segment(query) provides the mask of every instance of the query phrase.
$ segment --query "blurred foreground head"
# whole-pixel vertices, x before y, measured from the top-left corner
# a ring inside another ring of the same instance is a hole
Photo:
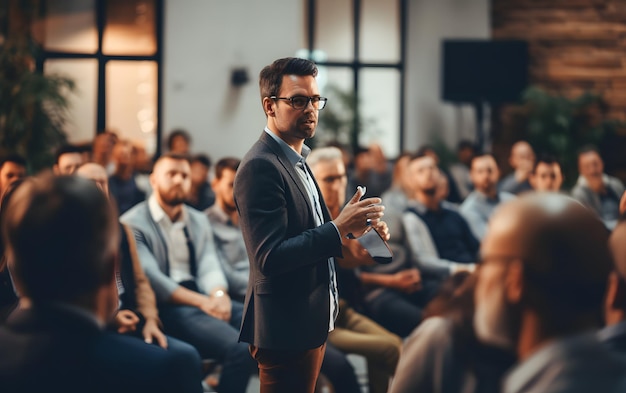
[[[580,332],[595,327],[599,319],[608,275],[612,268],[612,260],[608,247],[609,233],[595,214],[573,199],[556,193],[536,193],[526,195],[502,205],[493,215],[481,247],[482,261],[479,271],[476,293],[476,312],[474,322],[478,337],[485,342],[515,348],[522,357],[546,340]]]
[[[80,177],[43,175],[24,182],[16,190],[9,203],[2,225],[2,233],[6,246],[8,263],[20,294],[30,299],[34,305],[52,302],[68,303],[86,307],[100,316],[106,317],[115,310],[117,299],[114,274],[119,239],[117,215],[106,196],[92,181]]]

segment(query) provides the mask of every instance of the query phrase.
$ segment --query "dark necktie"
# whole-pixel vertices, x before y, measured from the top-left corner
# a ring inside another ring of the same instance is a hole
[[[197,275],[197,265],[195,252],[195,248],[192,242],[188,231],[186,225],[183,229],[185,235],[189,256],[189,270],[191,275],[195,278]]]

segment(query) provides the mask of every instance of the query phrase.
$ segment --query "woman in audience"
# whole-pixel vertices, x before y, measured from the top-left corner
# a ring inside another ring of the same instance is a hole
[[[442,286],[439,293],[424,310],[424,322],[407,338],[389,393],[417,392],[424,393],[495,393],[500,391],[499,386],[500,380],[504,373],[515,361],[514,355],[498,348],[486,346],[478,342],[475,336],[472,323],[474,310],[473,294],[475,285],[475,275],[468,272],[459,272],[449,278]]]

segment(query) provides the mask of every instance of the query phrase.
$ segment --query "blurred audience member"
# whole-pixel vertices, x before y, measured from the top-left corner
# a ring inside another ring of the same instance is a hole
[[[391,187],[384,192],[381,196],[385,205],[385,221],[389,225],[390,215],[401,216],[401,214],[407,206],[408,197],[411,193],[410,189],[410,181],[407,181],[407,169],[409,161],[410,161],[411,153],[406,152],[398,156],[393,167],[393,174]]]
[[[228,293],[228,284],[221,268],[210,225],[204,214],[183,204],[191,186],[191,170],[187,156],[169,153],[161,156],[156,162],[150,180],[154,191],[148,200],[137,205],[121,216],[120,220],[134,230],[140,260],[156,295],[159,308],[159,314],[166,332],[193,345],[204,359],[215,359],[223,366],[217,391],[242,393],[246,391],[251,371],[256,368],[256,363],[249,353],[247,344],[238,341],[243,306],[240,302],[232,301]]]
[[[610,238],[610,248],[612,253],[614,264],[614,268],[609,277],[607,292],[605,299],[604,310],[604,318],[606,327],[599,332],[599,338],[608,348],[626,358],[626,221],[621,221],[612,232]]]
[[[115,145],[113,149],[112,158],[114,165],[114,172],[110,175],[108,179],[110,194],[117,203],[118,210],[120,215],[124,213],[137,204],[144,200],[146,196],[144,192],[140,190],[135,180],[135,173],[133,147],[129,141],[125,140],[119,140]]]
[[[228,282],[229,294],[233,299],[240,301],[244,300],[248,284],[250,268],[247,253],[239,224],[239,217],[234,200],[233,189],[233,183],[240,159],[229,157],[220,159],[215,166],[215,175],[211,184],[215,194],[215,203],[206,211],[213,230],[213,234],[220,261],[225,275]]]
[[[110,131],[104,131],[95,136],[92,146],[92,154],[91,161],[100,165],[106,169],[108,175],[112,174],[115,168],[114,163],[112,160],[113,149],[119,139],[116,134]]]
[[[618,179],[604,173],[604,163],[597,149],[588,145],[579,151],[578,158],[578,163],[579,177],[576,184],[571,192],[572,196],[591,209],[598,215],[609,229],[613,229],[616,225],[619,214],[619,209],[620,199],[625,190],[623,183]]]
[[[26,182],[19,187],[10,201],[1,227],[10,270],[20,297],[20,307],[11,314],[6,324],[0,328],[0,385],[5,393],[30,392],[195,392],[202,391],[199,383],[192,386],[187,380],[198,373],[197,365],[160,348],[125,336],[103,332],[102,328],[111,318],[117,307],[115,268],[119,244],[117,214],[103,193],[90,181],[73,176],[45,176]]]
[[[198,210],[204,211],[215,203],[216,197],[215,192],[209,182],[209,174],[211,166],[211,160],[206,154],[197,154],[191,158],[191,188],[186,203]]]
[[[167,152],[178,154],[187,155],[191,154],[190,147],[192,139],[190,134],[186,130],[180,129],[174,130],[168,135],[166,149],[167,147]]]
[[[340,298],[340,306],[334,330],[328,334],[328,342],[345,353],[354,353],[364,356],[367,362],[369,393],[386,393],[390,378],[393,376],[398,360],[402,341],[397,335],[393,334],[360,313],[363,308],[362,292],[353,268],[365,264],[374,264],[373,260],[365,249],[355,240],[344,239],[342,247],[343,258],[336,258],[337,281]],[[319,185],[320,191],[333,219],[338,216],[345,203],[346,195],[346,172],[340,149],[329,147],[313,150],[306,160]],[[333,375],[336,372],[325,356],[322,366],[322,371],[333,383],[338,392],[347,391],[335,382],[339,378]]]
[[[429,156],[433,158],[438,168],[440,173],[446,178],[448,191],[447,193],[446,200],[456,205],[462,202],[462,198],[461,197],[455,181],[449,171],[445,168],[441,166],[440,158],[433,146],[427,145],[423,145],[416,151],[415,155],[425,155]]]
[[[440,280],[459,270],[473,270],[477,257],[479,243],[473,234],[466,220],[457,212],[442,205],[442,200],[437,195],[440,173],[432,156],[419,153],[412,157],[409,168],[413,177],[414,187],[414,194],[408,210],[403,217],[404,229],[412,257],[419,267],[423,274]]]
[[[473,327],[475,276],[467,272],[457,272],[443,283],[436,297],[432,300],[424,311],[425,319],[405,342],[399,364],[390,389],[390,393],[411,393],[415,392],[426,393],[499,393],[502,376],[513,365],[515,358],[512,352],[478,342]]]
[[[472,160],[477,153],[475,146],[473,143],[467,140],[461,140],[457,147],[457,162],[451,164],[449,168],[449,172],[453,181],[454,181],[460,197],[461,201],[465,199],[473,189],[473,185],[470,176],[470,169]]]
[[[63,145],[57,149],[55,157],[55,163],[53,167],[53,170],[56,175],[71,175],[83,164],[83,149],[80,147],[72,145]]]
[[[373,144],[366,148],[359,148],[354,155],[354,165],[348,174],[347,192],[351,195],[355,192],[357,186],[367,186],[367,197],[375,196],[379,197],[392,185],[392,166],[387,160],[379,144]]]
[[[593,213],[573,199],[557,193],[532,193],[502,205],[493,215],[481,249],[482,255],[476,290],[476,307],[474,322],[477,337],[484,342],[516,351],[519,362],[505,377],[503,393],[533,392],[573,393],[592,392],[615,393],[625,391],[626,364],[601,345],[593,331],[599,328],[607,281],[613,267],[608,244],[609,232]]]
[[[498,192],[497,184],[499,177],[499,171],[495,160],[493,156],[489,154],[476,156],[472,161],[470,174],[474,189],[465,200],[460,208],[460,212],[467,221],[475,237],[480,240],[484,237],[488,222],[495,208],[501,203],[515,198],[515,196],[507,192]]]
[[[535,159],[535,154],[533,149],[529,143],[525,141],[517,141],[512,147],[509,159],[509,163],[513,169],[513,173],[509,174],[501,180],[498,187],[500,191],[507,192],[514,194],[519,194],[523,192],[531,190],[532,188],[529,182],[529,178],[533,168]]]
[[[137,246],[131,229],[120,223],[120,241],[116,277],[119,301],[119,308],[109,326],[120,334],[125,334],[140,338],[149,344],[154,344],[166,349],[180,357],[189,359],[188,363],[196,363],[196,372],[189,375],[197,378],[186,382],[190,384],[189,389],[200,386],[200,359],[198,353],[191,345],[164,335],[160,327],[155,295],[141,266],[137,252]],[[76,170],[76,175],[93,181],[103,192],[110,199],[106,185],[106,170],[98,164],[92,163],[86,163]]]
[[[26,168],[27,162],[21,155],[11,154],[0,158],[0,197],[2,196],[9,186],[12,183],[25,177],[26,175]]]
[[[5,253],[4,239],[0,236],[0,326],[4,323],[9,314],[15,309],[18,303],[18,299],[10,273],[7,266],[7,259]],[[23,181],[23,179],[19,179],[19,180],[12,182],[0,199],[0,225],[1,225],[7,212],[7,207],[11,197],[14,193],[16,189]]]
[[[563,176],[559,162],[554,157],[546,155],[540,155],[535,164],[531,173],[529,180],[533,190],[540,192],[556,192],[560,191],[563,180]]]

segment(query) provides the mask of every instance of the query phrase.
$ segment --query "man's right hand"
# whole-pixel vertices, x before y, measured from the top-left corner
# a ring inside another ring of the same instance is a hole
[[[367,219],[371,220],[371,225],[376,226],[384,214],[384,206],[379,204],[383,201],[379,198],[368,198],[360,201],[363,191],[359,188],[352,198],[339,214],[333,221],[337,227],[342,237],[346,237],[350,232],[357,238],[361,236],[370,225],[367,224]]]
[[[117,328],[118,333],[122,334],[135,331],[140,320],[138,316],[132,311],[127,309],[122,309],[117,312],[115,316],[115,323],[118,329]]]
[[[421,289],[422,285],[421,276],[419,270],[415,268],[411,269],[403,270],[392,275],[391,287],[408,294],[415,292]]]

